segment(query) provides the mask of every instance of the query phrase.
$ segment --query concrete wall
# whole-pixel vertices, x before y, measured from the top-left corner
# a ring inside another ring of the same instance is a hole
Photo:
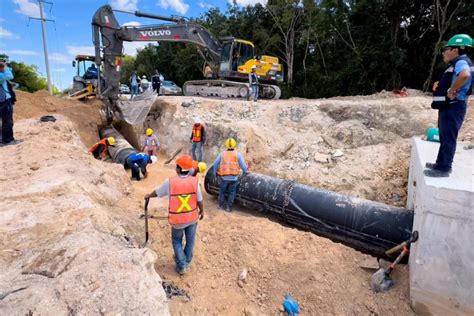
[[[474,150],[466,150],[462,148],[467,144],[458,144],[453,166],[453,171],[449,178],[430,178],[423,175],[424,166],[426,162],[435,162],[438,150],[440,144],[417,139],[413,139],[410,169],[407,208],[415,211],[413,230],[418,230],[420,235],[419,239],[412,247],[409,263],[410,267],[410,294],[412,307],[419,315],[474,315],[474,179],[473,175],[474,167]]]

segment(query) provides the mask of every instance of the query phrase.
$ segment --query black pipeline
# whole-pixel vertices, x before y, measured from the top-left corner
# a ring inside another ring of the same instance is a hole
[[[100,137],[103,138],[114,137],[116,141],[116,145],[114,147],[110,146],[108,150],[111,157],[114,162],[124,165],[126,164],[126,160],[128,156],[134,153],[138,153],[138,150],[132,147],[128,141],[113,127],[108,126],[100,129]]]
[[[247,207],[272,214],[287,223],[313,232],[364,252],[378,256],[382,256],[384,251],[397,245],[410,238],[413,224],[413,211],[336,193],[311,187],[294,182],[254,173],[250,173],[242,177],[238,190],[236,201]],[[207,193],[217,195],[219,191],[218,180],[212,173],[212,167],[208,172],[205,179],[205,188]]]

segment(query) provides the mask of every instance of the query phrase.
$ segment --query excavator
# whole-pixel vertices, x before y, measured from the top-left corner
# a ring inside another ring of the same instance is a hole
[[[118,108],[123,111],[119,104],[124,102],[118,99],[121,61],[124,42],[144,41],[149,42],[170,42],[189,43],[195,45],[199,54],[204,60],[203,72],[205,79],[188,81],[183,86],[184,96],[203,96],[225,98],[247,99],[249,95],[248,75],[253,66],[257,67],[256,71],[260,81],[260,97],[264,99],[279,99],[282,92],[276,84],[283,81],[282,67],[277,57],[267,56],[255,57],[254,52],[254,44],[248,41],[232,37],[225,37],[218,40],[205,28],[182,17],[170,17],[137,11],[131,12],[112,9],[110,5],[104,5],[97,10],[92,18],[93,40],[95,51],[95,62],[98,68],[102,65],[104,70],[101,76],[105,80],[99,82],[98,91],[98,97],[102,99],[106,108],[107,121],[112,120],[113,112]],[[121,26],[116,19],[114,11],[167,22],[162,24],[139,26]]]

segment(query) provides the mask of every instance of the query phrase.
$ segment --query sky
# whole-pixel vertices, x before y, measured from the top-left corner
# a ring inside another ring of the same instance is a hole
[[[72,62],[76,54],[88,54],[93,55],[91,20],[94,13],[102,5],[109,4],[115,9],[130,11],[138,10],[166,16],[177,15],[188,17],[197,17],[211,8],[216,7],[225,12],[228,0],[43,0],[45,18],[56,21],[46,23],[46,36],[50,67],[53,84],[61,90],[71,86],[75,70],[72,66]],[[8,55],[11,60],[37,66],[41,76],[46,77],[46,70],[40,20],[29,19],[29,17],[38,18],[40,14],[38,0],[0,0],[0,52]],[[117,19],[121,25],[127,24],[132,25],[157,23],[156,20],[136,17],[128,14],[116,13]],[[144,42],[125,43],[125,54],[136,55],[136,49],[149,44]],[[266,0],[237,0],[237,5],[253,5],[258,2],[265,4]]]

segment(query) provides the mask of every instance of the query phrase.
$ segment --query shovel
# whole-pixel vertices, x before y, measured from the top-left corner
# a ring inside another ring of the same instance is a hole
[[[140,247],[143,248],[147,246],[149,238],[148,223],[148,209],[149,199],[145,199],[144,209],[145,215],[145,240],[142,246]]]
[[[394,284],[393,280],[389,277],[391,273],[395,267],[403,258],[409,252],[409,248],[410,244],[417,241],[418,237],[418,232],[414,231],[409,239],[401,244],[390,249],[385,252],[386,255],[389,255],[401,249],[402,251],[394,261],[395,262],[391,263],[387,269],[381,268],[371,276],[370,284],[371,288],[374,292],[384,292],[389,290]]]

